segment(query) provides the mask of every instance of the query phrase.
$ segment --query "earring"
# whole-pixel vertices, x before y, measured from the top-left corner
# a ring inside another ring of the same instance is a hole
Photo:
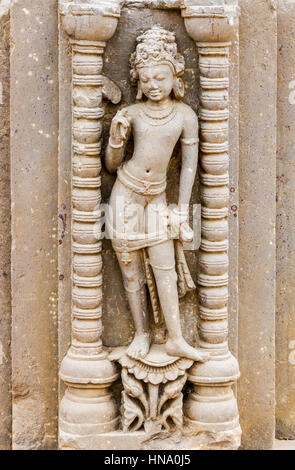
[[[173,89],[174,95],[176,99],[180,99],[183,98],[184,94],[184,83],[182,79],[180,78],[176,78],[174,82]]]
[[[143,95],[140,83],[138,80],[138,85],[136,99],[138,101],[142,100]]]

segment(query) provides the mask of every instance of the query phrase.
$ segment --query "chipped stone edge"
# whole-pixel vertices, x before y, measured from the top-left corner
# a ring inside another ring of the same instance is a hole
[[[160,9],[179,9],[183,8],[185,3],[184,0],[123,0],[123,7],[128,8],[139,8]],[[200,2],[196,1],[195,6],[203,6],[201,5],[208,6],[216,6],[233,5],[238,6],[238,0],[219,0],[215,1],[209,0],[198,1]],[[268,0],[271,2],[275,2],[277,0]]]
[[[129,8],[140,8],[161,9],[180,9],[181,7],[181,0],[125,0],[123,6]]]

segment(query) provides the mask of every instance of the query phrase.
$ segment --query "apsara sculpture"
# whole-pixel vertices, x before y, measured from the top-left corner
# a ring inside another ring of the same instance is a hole
[[[156,25],[138,37],[136,50],[131,57],[131,80],[138,85],[137,103],[120,110],[113,119],[110,132],[110,137],[106,153],[106,167],[111,172],[118,170],[117,177],[110,199],[107,221],[108,229],[122,272],[124,284],[134,321],[136,333],[127,353],[131,357],[137,359],[144,358],[149,352],[151,341],[146,299],[145,284],[147,279],[150,290],[156,324],[158,322],[161,308],[168,331],[168,338],[165,348],[168,355],[204,362],[208,357],[208,353],[193,348],[182,337],[179,314],[178,285],[178,278],[181,284],[180,295],[195,287],[186,264],[181,242],[193,239],[193,233],[188,224],[189,203],[196,173],[198,157],[198,121],[195,112],[187,105],[180,101],[184,94],[184,86],[180,77],[184,71],[184,58],[178,53],[174,34]],[[165,194],[167,169],[174,147],[180,138],[182,147],[182,164],[178,205],[172,209],[168,208]],[[126,144],[131,131],[134,139],[134,152],[132,158],[126,163],[122,164]],[[156,299],[158,295],[160,309]]]
[[[131,82],[138,87],[137,103],[120,110],[113,119],[105,159],[106,170],[117,173],[106,215],[108,231],[119,262],[135,328],[135,335],[130,345],[112,349],[105,348],[102,341],[102,242],[103,211],[100,206],[101,196],[100,154],[102,147],[103,96],[118,104],[122,95],[117,86],[102,74],[104,50],[107,42],[115,33],[122,4],[119,0],[77,1],[61,2],[60,10],[63,27],[70,38],[72,47],[72,206],[72,343],[60,366],[60,376],[67,387],[60,406],[60,444],[62,448],[99,449],[110,443],[113,449],[125,442],[128,448],[142,448],[146,445],[175,447],[175,439],[181,439],[181,448],[227,447],[238,448],[241,434],[236,401],[232,388],[239,375],[238,363],[228,350],[227,304],[228,300],[228,215],[229,109],[228,105],[230,40],[234,37],[236,12],[232,7],[199,6],[188,0],[181,2],[182,14],[188,34],[196,43],[199,53],[200,93],[200,170],[202,213],[198,284],[199,308],[199,350],[188,344],[182,336],[179,312],[179,298],[195,288],[185,259],[183,243],[191,241],[194,234],[188,223],[189,205],[198,162],[198,120],[193,110],[181,101],[184,94],[184,86],[181,77],[184,71],[184,59],[178,52],[174,34],[156,25],[138,37],[136,50],[131,57]],[[182,160],[177,204],[168,207],[165,193],[168,167],[177,141],[181,144]],[[118,389],[112,387],[120,375],[116,362],[120,363],[122,388],[121,417],[119,412]],[[131,158],[123,163],[127,142],[132,133],[135,148]],[[155,321],[149,318],[147,287]],[[186,394],[183,398],[183,388],[188,381],[191,385]],[[168,331],[167,342],[163,331],[163,319]]]

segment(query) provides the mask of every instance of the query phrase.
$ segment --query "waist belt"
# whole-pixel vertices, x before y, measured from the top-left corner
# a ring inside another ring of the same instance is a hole
[[[142,180],[132,175],[126,170],[125,166],[120,166],[117,173],[119,179],[122,184],[136,193],[142,195],[155,195],[163,193],[165,191],[167,183],[166,178],[162,180],[157,182],[153,182]]]

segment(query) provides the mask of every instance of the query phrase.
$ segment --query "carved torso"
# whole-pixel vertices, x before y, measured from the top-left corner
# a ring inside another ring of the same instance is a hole
[[[170,159],[174,148],[177,142],[183,133],[185,125],[184,114],[188,106],[180,102],[173,101],[170,115],[169,110],[166,114],[167,117],[154,119],[149,108],[143,103],[136,104],[128,107],[127,112],[130,119],[131,126],[134,139],[134,151],[133,156],[126,165],[129,171],[136,177],[149,181],[157,181],[165,178]]]

